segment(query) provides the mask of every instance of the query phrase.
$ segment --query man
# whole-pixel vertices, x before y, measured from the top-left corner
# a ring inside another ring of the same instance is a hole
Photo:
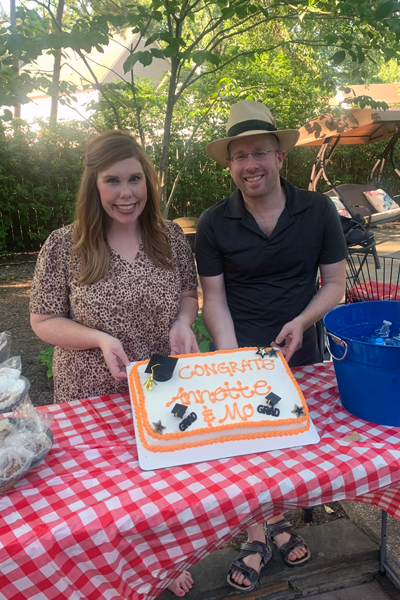
[[[298,189],[278,175],[286,154],[296,143],[299,135],[296,130],[277,130],[268,107],[256,102],[245,101],[232,105],[227,126],[227,137],[208,144],[206,151],[213,160],[228,167],[237,189],[232,195],[205,211],[199,220],[196,238],[196,258],[203,291],[203,319],[217,350],[248,346],[280,346],[291,367],[318,362],[322,359],[318,346],[315,323],[340,302],[345,290],[345,263],[347,249],[336,209],[330,199],[321,194]],[[249,528],[246,548],[231,566],[227,583],[242,591],[251,591],[257,584],[261,568],[270,558],[262,524]],[[307,561],[310,553],[303,540],[292,531],[289,525],[280,514],[268,522],[269,535],[279,549],[286,563],[292,565]],[[316,294],[318,267],[321,275],[321,286]]]

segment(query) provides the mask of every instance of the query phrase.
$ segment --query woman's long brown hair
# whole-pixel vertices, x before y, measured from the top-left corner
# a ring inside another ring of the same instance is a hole
[[[157,174],[143,149],[129,132],[113,130],[99,134],[89,142],[86,153],[85,167],[76,201],[72,254],[78,258],[80,266],[79,270],[78,283],[85,285],[93,284],[107,275],[110,265],[110,249],[107,239],[107,216],[101,204],[97,183],[97,175],[117,162],[133,157],[140,162],[145,176],[147,188],[147,201],[143,210],[138,219],[145,253],[155,265],[168,270],[173,269],[173,257],[160,208],[160,188]]]

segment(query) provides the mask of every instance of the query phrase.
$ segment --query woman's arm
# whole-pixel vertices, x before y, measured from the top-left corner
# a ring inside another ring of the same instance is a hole
[[[199,351],[195,336],[191,328],[196,318],[198,311],[197,289],[193,289],[181,292],[181,300],[178,312],[169,332],[169,337],[171,352],[172,355],[177,354],[187,354]]]
[[[47,343],[71,350],[84,350],[99,347],[102,351],[106,363],[111,373],[116,380],[122,380],[127,377],[125,368],[130,362],[126,354],[120,341],[114,337],[106,333],[80,324],[68,318],[67,313],[63,313],[55,315],[49,315],[35,314],[31,313],[31,326],[37,336]]]

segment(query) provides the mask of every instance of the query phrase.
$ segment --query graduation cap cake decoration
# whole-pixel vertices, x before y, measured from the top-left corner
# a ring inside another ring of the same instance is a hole
[[[282,399],[278,395],[272,392],[271,392],[264,398],[267,400],[267,404],[270,406],[274,406]]]
[[[178,358],[174,357],[153,354],[145,370],[145,373],[151,373],[150,379],[152,375],[154,382],[164,382],[170,380],[172,377]]]
[[[276,406],[282,398],[271,391],[265,398],[267,402],[267,406],[262,405],[258,406],[257,411],[262,414],[265,414],[270,416],[277,417],[280,415],[280,410]]]
[[[154,381],[154,369],[159,366],[161,365],[157,364],[156,364],[151,367],[151,374],[149,378],[146,382],[144,386],[147,390],[151,391],[153,387],[153,383],[155,385],[157,385],[156,381]]]
[[[174,416],[182,419],[185,414],[185,413],[187,410],[187,406],[178,403],[176,404],[175,404],[171,411]]]

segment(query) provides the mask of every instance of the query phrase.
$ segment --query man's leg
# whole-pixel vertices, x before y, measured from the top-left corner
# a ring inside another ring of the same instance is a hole
[[[264,524],[258,524],[247,529],[249,543],[250,542],[257,541],[265,543],[266,539],[264,528]],[[243,559],[243,563],[259,572],[261,569],[261,558],[260,554],[254,554]],[[236,583],[245,587],[250,586],[251,583],[244,574],[237,570],[233,570],[231,577]],[[304,557],[307,553],[306,547],[301,545],[291,551],[288,556],[288,560],[295,561]],[[291,537],[289,533],[284,532],[274,537],[274,542],[279,549],[281,546],[289,541]],[[272,525],[284,519],[283,513],[268,520],[267,524]]]
[[[258,524],[248,528],[247,532],[248,536],[248,542],[252,542],[256,541],[266,543],[266,539],[264,529],[264,524]],[[248,566],[254,569],[259,572],[261,569],[261,554],[255,554],[247,557],[242,560]],[[244,574],[237,570],[233,570],[231,575],[231,579],[241,586],[247,587],[251,585],[250,579],[249,581]]]
[[[307,554],[307,550],[304,545],[300,545],[292,550],[288,555],[288,560],[293,561],[298,560],[302,558]],[[278,549],[284,544],[289,541],[291,537],[289,533],[285,532],[274,536],[274,542]],[[282,514],[268,520],[267,523],[268,525],[272,525],[280,521],[284,520],[284,515]]]

